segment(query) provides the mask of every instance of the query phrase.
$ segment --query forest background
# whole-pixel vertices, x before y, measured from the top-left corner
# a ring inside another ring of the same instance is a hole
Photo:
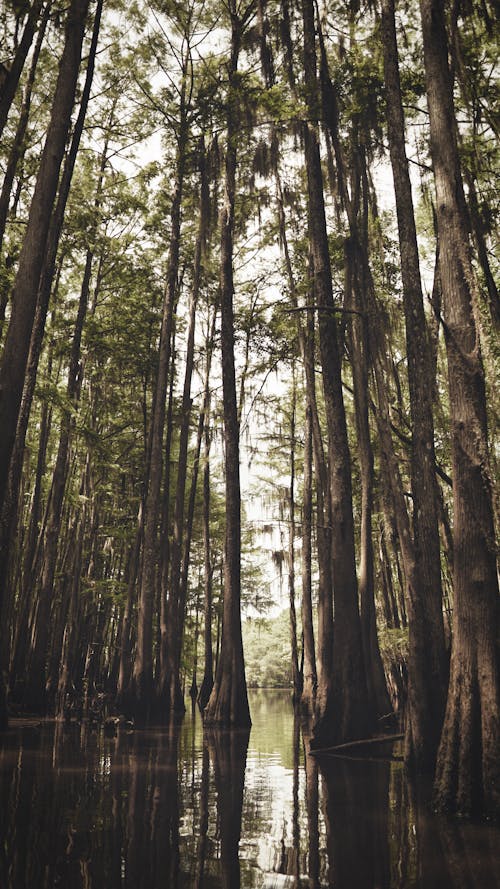
[[[498,812],[500,796],[498,591],[495,531],[498,335],[500,312],[496,278],[497,26],[490,3],[377,3],[205,2],[10,2],[1,11],[0,125],[2,190],[0,197],[0,452],[2,659],[2,724],[11,712],[88,716],[98,705],[146,724],[183,710],[188,687],[204,709],[207,724],[241,726],[250,722],[243,651],[240,607],[254,619],[273,605],[276,582],[288,601],[270,642],[292,666],[285,676],[310,719],[313,743],[320,746],[372,735],[393,712],[405,715],[407,763],[434,776],[438,803],[449,810]],[[247,646],[258,651],[258,632],[245,629]]]

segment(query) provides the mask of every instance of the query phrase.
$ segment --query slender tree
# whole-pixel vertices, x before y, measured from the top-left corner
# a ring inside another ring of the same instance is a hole
[[[44,0],[35,0],[29,8],[21,38],[17,46],[12,62],[6,72],[0,91],[0,136],[2,135],[26,60],[32,44],[37,25],[43,6]],[[47,0],[47,6],[51,7],[51,0]]]

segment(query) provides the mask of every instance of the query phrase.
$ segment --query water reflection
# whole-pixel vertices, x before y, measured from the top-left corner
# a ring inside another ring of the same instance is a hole
[[[252,693],[252,734],[205,732],[196,710],[179,723],[153,731],[130,733],[120,730],[114,738],[76,725],[14,726],[0,738],[0,886],[4,889],[165,889],[304,889],[497,889],[500,885],[500,831],[498,826],[451,822],[428,815],[408,788],[400,762],[336,759],[318,761],[304,753],[304,738],[288,695]]]
[[[323,781],[323,799],[325,815],[328,867],[328,884],[340,889],[351,889],[354,885],[360,889],[373,889],[390,884],[388,819],[390,767],[388,763],[361,759],[353,760],[332,757],[322,759],[320,764]]]
[[[225,889],[240,889],[240,872],[239,849],[247,751],[250,732],[229,732],[212,730],[206,732],[205,738],[213,763],[217,801],[218,829],[220,837],[220,851],[221,885]]]

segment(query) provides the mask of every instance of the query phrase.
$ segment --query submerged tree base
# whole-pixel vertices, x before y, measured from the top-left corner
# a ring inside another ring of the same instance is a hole
[[[250,728],[252,724],[250,714],[246,686],[238,687],[231,675],[224,675],[219,683],[215,683],[209,700],[204,712],[204,723],[207,727],[218,726],[225,728]]]
[[[500,726],[498,697],[494,692],[494,684],[489,680],[483,665],[481,676],[466,663],[455,658],[452,679],[454,693],[449,699],[438,757],[435,785],[435,807],[439,811],[468,816],[481,815],[500,818]]]

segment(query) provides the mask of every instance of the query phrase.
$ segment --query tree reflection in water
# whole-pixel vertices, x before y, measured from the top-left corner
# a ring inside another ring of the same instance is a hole
[[[500,827],[447,820],[431,815],[407,782],[401,762],[315,758],[304,752],[309,748],[288,696],[260,693],[251,700],[254,720],[251,735],[234,732],[204,732],[198,712],[187,714],[182,723],[130,734],[120,729],[115,737],[75,725],[14,726],[0,737],[0,889],[239,889],[469,889],[500,889]]]
[[[305,766],[306,788],[305,794],[306,800],[308,847],[307,870],[310,889],[320,889],[320,847],[319,824],[319,800],[318,767],[315,757],[305,754]],[[310,733],[304,725],[302,731],[305,751],[309,750]]]
[[[149,889],[162,883],[176,889],[179,879],[179,840],[178,757],[179,725],[173,720],[165,733],[158,733],[154,735],[144,757],[142,753],[140,735],[134,736],[128,770],[121,773],[129,780],[127,819],[127,832],[124,847],[124,868],[126,889]]]
[[[323,799],[326,833],[329,884],[337,889],[371,889],[390,886],[388,815],[390,766],[388,762],[333,757],[320,759],[320,769],[323,780]]]
[[[211,729],[206,732],[205,737],[213,764],[217,797],[218,826],[220,835],[220,852],[221,886],[225,889],[240,889],[241,884],[240,875],[239,844],[240,840],[245,772],[250,730],[242,731],[227,731]]]

